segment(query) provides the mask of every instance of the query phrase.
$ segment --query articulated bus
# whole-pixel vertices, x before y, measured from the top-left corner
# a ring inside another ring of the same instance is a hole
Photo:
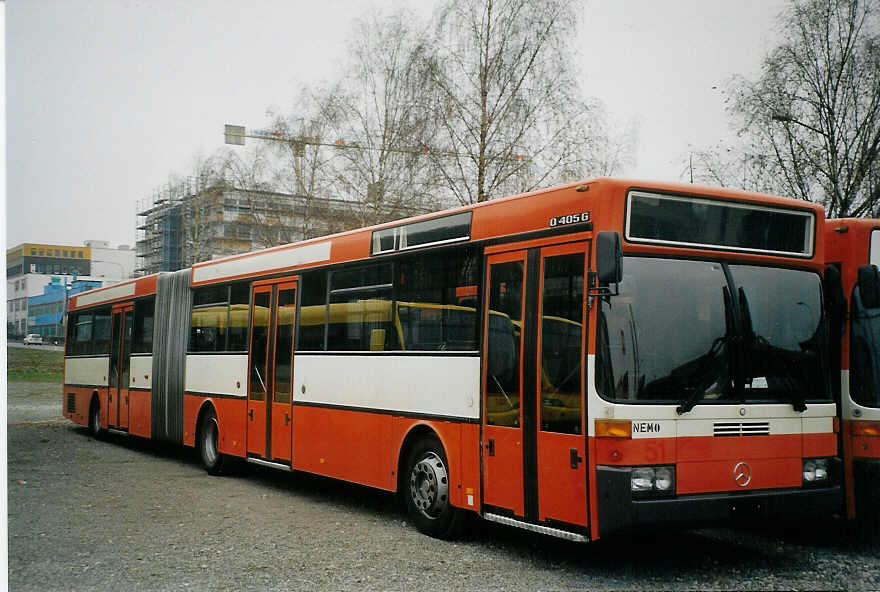
[[[829,516],[843,505],[835,403],[832,397],[824,292],[824,212],[820,206],[766,195],[690,185],[649,183],[601,178],[208,262],[73,296],[69,313],[63,409],[66,417],[98,434],[109,431],[195,447],[208,473],[222,473],[236,459],[286,471],[304,471],[399,493],[416,528],[434,537],[453,537],[469,512],[489,520],[571,540],[588,541],[633,528],[723,522],[735,517]]]
[[[848,518],[878,518],[877,493],[880,489],[880,281],[877,276],[880,263],[880,219],[835,219],[827,221],[825,235],[827,263],[839,271],[844,303],[841,307],[840,323],[832,343],[832,352],[839,354],[840,382],[839,391],[841,426],[840,448],[845,470],[846,508]]]

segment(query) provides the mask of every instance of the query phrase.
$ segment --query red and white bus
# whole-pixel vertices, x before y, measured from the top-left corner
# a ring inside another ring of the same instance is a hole
[[[758,194],[689,185],[649,183],[602,178],[217,260],[72,297],[65,362],[64,415],[97,433],[109,430],[197,447],[207,471],[219,474],[231,457],[279,469],[312,472],[401,494],[418,529],[435,537],[453,536],[468,510],[490,520],[581,542],[633,527],[725,521],[735,516],[830,515],[843,505],[821,275],[825,260],[821,206]]]
[[[843,300],[841,319],[831,350],[839,355],[840,380],[841,454],[844,461],[847,516],[851,519],[878,515],[877,493],[880,488],[880,282],[877,269],[880,264],[880,219],[835,219],[826,221],[826,261],[839,270]]]

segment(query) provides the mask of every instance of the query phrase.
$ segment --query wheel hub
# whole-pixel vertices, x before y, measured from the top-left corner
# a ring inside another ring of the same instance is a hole
[[[410,492],[413,503],[422,513],[431,518],[435,518],[448,503],[448,477],[446,469],[440,457],[433,452],[429,452],[414,465],[410,477]]]

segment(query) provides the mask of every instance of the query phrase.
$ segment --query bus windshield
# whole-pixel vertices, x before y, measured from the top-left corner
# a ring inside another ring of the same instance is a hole
[[[603,396],[616,402],[645,403],[680,403],[685,412],[695,404],[717,401],[786,402],[801,410],[804,400],[830,400],[825,361],[825,338],[820,277],[812,272],[714,262],[635,257],[626,257],[619,295],[601,299],[596,369],[597,387]]]

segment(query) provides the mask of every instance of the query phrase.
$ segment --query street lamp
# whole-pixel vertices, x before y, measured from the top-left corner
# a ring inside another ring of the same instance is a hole
[[[120,279],[126,279],[125,275],[125,268],[120,262],[101,260],[91,259],[91,263],[95,263],[110,264],[119,266],[120,272],[120,276],[119,274]],[[102,275],[101,277],[107,277]]]

